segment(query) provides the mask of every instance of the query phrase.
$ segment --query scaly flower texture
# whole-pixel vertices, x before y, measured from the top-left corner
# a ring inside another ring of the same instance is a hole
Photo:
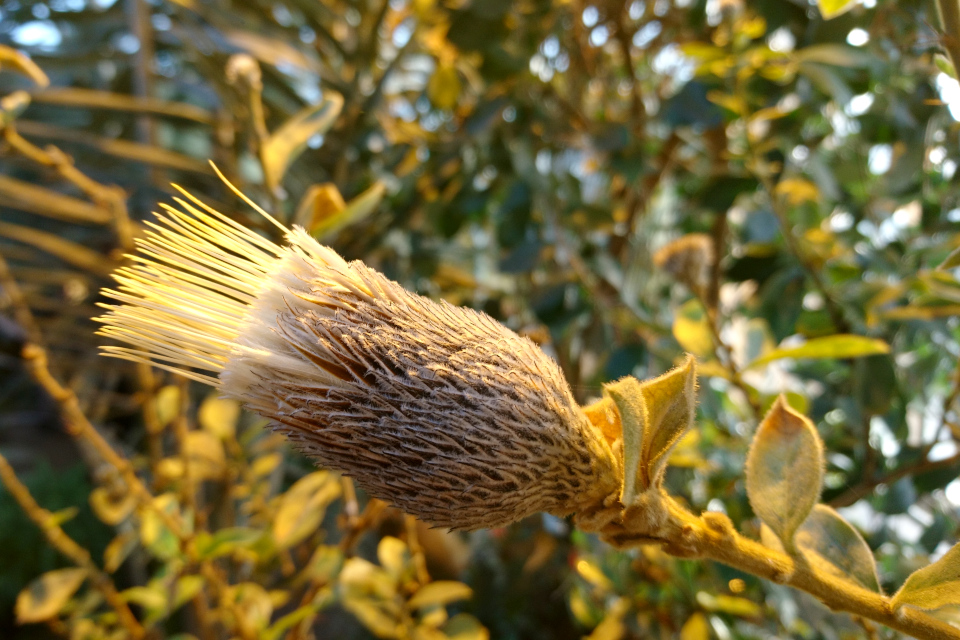
[[[358,261],[349,263],[300,228],[284,229],[287,246],[279,246],[233,221],[181,189],[180,209],[165,204],[128,265],[115,272],[118,288],[104,293],[121,304],[108,305],[101,333],[128,345],[103,347],[106,355],[153,364],[215,387],[271,421],[295,446],[324,466],[344,471],[369,492],[432,524],[457,530],[502,526],[541,510],[558,515],[594,511],[617,497],[621,485],[618,457],[574,400],[557,364],[532,343],[482,313],[417,296]],[[284,227],[258,208],[267,219]]]

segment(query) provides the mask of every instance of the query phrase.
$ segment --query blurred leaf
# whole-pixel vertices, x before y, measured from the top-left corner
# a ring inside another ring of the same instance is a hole
[[[820,10],[821,14],[825,20],[829,20],[843,14],[859,4],[858,0],[817,0],[817,5]]]
[[[710,637],[709,624],[704,613],[696,612],[687,619],[680,631],[680,640],[709,640]]]
[[[433,104],[437,109],[450,110],[456,107],[462,88],[461,82],[456,69],[453,65],[440,64],[435,70],[428,83],[427,94]]]
[[[379,638],[390,639],[403,637],[403,629],[396,617],[383,607],[381,603],[377,603],[370,600],[355,598],[344,599],[343,606],[359,620],[364,627]]]
[[[103,487],[96,487],[89,496],[89,502],[94,512],[100,520],[106,524],[114,526],[127,519],[133,512],[137,503],[136,496],[130,491],[125,491],[119,495]]]
[[[795,57],[802,62],[810,62],[828,64],[836,66],[855,68],[869,67],[877,61],[872,54],[866,50],[844,44],[828,43],[821,43],[808,46],[795,52]],[[846,2],[842,0],[817,0],[821,7],[825,4],[830,3],[837,5],[854,6],[858,1]]]
[[[489,631],[472,615],[465,613],[460,613],[450,618],[443,627],[442,630],[450,640],[489,640],[490,636]]]
[[[468,586],[459,582],[443,580],[438,580],[427,584],[420,588],[408,601],[408,606],[415,609],[439,605],[442,606],[457,601],[472,598],[473,590]]]
[[[892,598],[892,605],[898,608],[905,605],[909,605],[929,610],[954,605],[960,605],[960,544],[955,544],[946,554],[935,563],[917,570],[909,576],[902,587]]]
[[[353,199],[342,208],[324,217],[316,215],[312,218],[312,222],[308,229],[315,238],[322,241],[335,235],[347,227],[365,219],[373,213],[379,206],[383,198],[385,190],[385,185],[379,181]],[[305,206],[302,202],[301,207]]]
[[[777,195],[783,197],[790,206],[798,206],[808,202],[817,202],[820,194],[816,185],[810,181],[798,178],[787,178],[781,180],[776,184],[775,191]]]
[[[55,617],[68,602],[87,577],[87,570],[79,568],[69,568],[46,572],[34,580],[24,589],[17,596],[15,612],[18,625],[41,622]]]
[[[336,92],[326,91],[322,102],[305,108],[285,122],[279,129],[272,133],[261,149],[261,155],[266,183],[269,189],[274,190],[279,186],[289,167],[303,151],[311,138],[316,135],[323,135],[333,126],[343,107],[343,97]]]
[[[384,536],[377,545],[377,556],[381,566],[394,580],[399,582],[404,574],[411,566],[411,556],[406,544],[398,538],[391,536]]]
[[[138,539],[136,532],[132,531],[125,531],[116,536],[108,545],[104,551],[103,557],[104,569],[107,573],[113,573],[120,567],[137,545]]]
[[[396,580],[383,569],[361,558],[354,557],[346,560],[340,573],[338,584],[344,593],[344,597],[362,597],[374,596],[380,599],[393,599],[397,592]]]
[[[233,399],[221,398],[214,394],[206,398],[200,406],[197,416],[200,427],[224,441],[235,437],[237,423],[240,415],[240,403]]]
[[[674,337],[684,350],[700,357],[707,357],[712,355],[714,350],[714,341],[707,314],[701,303],[694,299],[687,302],[679,308],[675,317],[672,329]]]
[[[748,364],[747,369],[759,367],[777,360],[786,358],[799,359],[808,358],[813,359],[826,358],[837,359],[854,358],[872,355],[889,353],[890,349],[889,345],[882,340],[847,334],[838,334],[832,336],[808,340],[804,345],[792,348],[780,348],[770,352]]]
[[[596,564],[586,559],[579,559],[576,564],[577,573],[590,584],[603,592],[612,592],[614,588],[610,580]]]
[[[175,534],[165,525],[158,512],[166,513],[176,519],[179,515],[178,505],[175,496],[169,492],[153,498],[151,507],[142,509],[139,528],[141,544],[157,558],[168,560],[177,556],[180,550],[178,540]]]
[[[823,480],[824,466],[823,446],[815,427],[807,418],[788,407],[785,397],[781,395],[767,414],[755,433],[747,459],[746,474],[746,485],[749,502],[757,516],[779,536],[787,549],[792,551],[794,533],[803,522],[819,499]]]
[[[341,495],[341,487],[336,475],[327,471],[317,471],[304,476],[280,497],[280,503],[273,524],[273,534],[275,542],[280,549],[288,548],[300,542],[313,533],[321,523],[327,506]]]
[[[270,622],[274,607],[269,594],[261,585],[251,582],[243,582],[227,588],[224,596],[227,601],[235,605],[230,609],[234,614],[241,617],[240,621],[242,626],[257,632],[264,630]]]
[[[312,580],[322,584],[332,582],[343,566],[344,560],[343,554],[338,547],[325,545],[319,545],[313,554],[304,572]]]
[[[31,96],[34,102],[38,103],[142,113],[183,119],[206,125],[215,125],[214,116],[208,111],[194,105],[149,97],[135,96],[76,87],[54,87],[32,92]]]
[[[190,466],[191,479],[214,480],[223,476],[227,469],[226,458],[222,442],[218,437],[207,431],[189,431],[183,444],[185,456]]]
[[[259,530],[247,527],[229,527],[218,530],[211,534],[204,532],[198,534],[196,540],[196,551],[200,559],[211,559],[229,555],[238,549],[248,548],[262,539],[263,533]]]
[[[166,427],[180,414],[181,408],[181,392],[179,386],[175,385],[166,385],[158,390],[155,395],[154,404],[156,408],[157,419],[158,423],[161,428]]]
[[[858,531],[831,508],[818,503],[796,533],[796,546],[811,565],[825,569],[840,578],[852,579],[864,587],[876,592],[880,592],[879,580],[873,553]]]
[[[697,602],[705,609],[712,612],[719,612],[746,618],[756,618],[762,616],[762,608],[757,603],[745,598],[723,594],[713,595],[703,591],[699,591],[696,596]]]

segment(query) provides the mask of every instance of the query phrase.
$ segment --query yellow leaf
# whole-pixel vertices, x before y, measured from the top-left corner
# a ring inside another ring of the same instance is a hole
[[[790,206],[797,206],[807,202],[816,202],[819,196],[819,191],[815,184],[807,180],[798,178],[787,178],[779,181],[775,188],[776,194],[784,198]]]
[[[205,480],[213,480],[221,477],[226,471],[226,458],[222,442],[217,436],[207,431],[191,431],[186,434],[184,445],[184,452],[188,462],[191,478]]]
[[[680,631],[680,640],[709,640],[709,625],[707,620],[703,613],[697,612],[690,616],[683,625]]]
[[[690,300],[679,308],[675,317],[672,329],[673,335],[684,350],[697,356],[704,357],[712,355],[714,351],[714,341],[707,314],[700,302],[696,300]]]
[[[34,580],[23,590],[18,595],[15,606],[15,613],[18,624],[26,624],[40,622],[51,619],[57,615],[79,588],[87,576],[86,570],[79,568],[70,568],[46,572]]]
[[[842,579],[851,580],[872,591],[880,592],[880,588],[876,565],[873,554],[862,536],[845,520],[836,511],[825,505],[817,504],[796,533],[796,545],[811,566],[816,566]]]
[[[585,559],[580,559],[576,565],[577,573],[589,583],[604,592],[609,592],[613,590],[613,584],[597,565]]]
[[[378,542],[377,552],[377,556],[380,563],[384,570],[395,580],[399,580],[402,575],[410,566],[411,559],[410,554],[405,543],[397,538],[390,536],[386,536]]]
[[[824,466],[823,444],[812,422],[788,406],[785,397],[781,395],[767,414],[757,430],[748,454],[746,469],[746,487],[749,501],[756,515],[780,537],[788,551],[792,551],[794,534],[819,499],[823,480]]]
[[[132,492],[126,491],[118,496],[104,487],[97,487],[89,494],[89,502],[94,512],[100,520],[109,525],[114,526],[125,520],[133,511],[136,505],[136,499]]]
[[[384,196],[386,187],[382,182],[377,181],[373,185],[344,205],[341,209],[330,215],[316,220],[308,229],[313,236],[319,240],[323,240],[332,236],[342,230],[363,220],[372,214],[380,204]]]
[[[280,499],[280,505],[274,520],[273,531],[274,540],[279,548],[284,549],[298,543],[313,533],[321,523],[327,506],[334,500],[340,496],[341,488],[336,476],[328,471],[318,471],[307,475],[296,482]]]
[[[892,598],[892,604],[896,607],[910,605],[929,610],[960,604],[960,544],[956,544],[937,562],[917,570],[909,576],[902,587]]]
[[[319,104],[306,107],[288,120],[275,131],[264,144],[261,150],[261,156],[266,184],[271,191],[278,187],[290,165],[305,149],[309,140],[315,135],[326,133],[334,124],[343,107],[343,97],[338,93],[327,90],[324,94],[324,100]]]
[[[358,598],[345,598],[342,605],[349,611],[372,633],[380,638],[389,639],[400,638],[403,630],[397,617],[391,614],[392,612],[385,608],[382,603],[378,603],[370,600]]]
[[[162,427],[166,427],[179,415],[181,407],[181,399],[180,388],[175,385],[167,385],[158,390],[155,396],[155,404],[158,423]]]
[[[347,560],[344,564],[339,576],[338,582],[346,597],[368,597],[373,596],[385,600],[391,599],[396,595],[397,587],[395,579],[380,567],[377,566],[364,559],[355,557]]]
[[[817,0],[817,5],[825,21],[839,16],[853,8],[858,4],[858,0]]]
[[[214,394],[204,400],[198,411],[198,422],[203,429],[224,440],[234,437],[238,420],[240,415],[240,405],[236,400],[218,397]]]
[[[748,599],[724,594],[712,595],[703,591],[699,591],[696,596],[696,600],[703,608],[713,612],[719,612],[746,618],[755,618],[760,616],[762,612],[761,607],[756,603]]]
[[[890,349],[889,345],[882,340],[849,334],[839,334],[810,340],[801,346],[792,348],[780,348],[769,352],[749,364],[746,368],[755,368],[776,360],[787,358],[798,359],[821,359],[828,358],[837,359],[854,358],[872,355],[889,353]]]
[[[283,459],[282,455],[278,453],[269,453],[254,460],[251,466],[251,473],[257,478],[265,476],[273,472],[281,463]]]
[[[489,640],[490,635],[488,630],[472,615],[465,613],[461,613],[452,617],[443,627],[443,631],[450,640]]]
[[[240,616],[242,625],[251,630],[260,631],[266,628],[273,612],[273,604],[269,593],[259,584],[251,582],[244,582],[227,588],[224,599],[236,606],[231,607],[231,611]]]
[[[108,544],[103,553],[104,570],[111,574],[118,569],[129,555],[136,548],[137,540],[137,536],[135,531],[131,530],[122,533],[117,536]]]
[[[420,588],[408,601],[408,606],[414,609],[439,605],[445,605],[453,602],[470,598],[473,593],[470,587],[462,583],[454,581],[445,581],[441,580],[429,583]]]
[[[436,108],[444,110],[453,109],[457,104],[461,91],[461,82],[454,66],[450,65],[439,65],[430,79],[427,88],[427,95]]]

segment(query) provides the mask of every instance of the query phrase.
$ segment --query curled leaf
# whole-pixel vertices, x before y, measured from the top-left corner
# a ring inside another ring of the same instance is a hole
[[[15,608],[16,619],[19,624],[24,624],[40,622],[51,619],[57,615],[79,588],[87,576],[87,570],[79,568],[70,568],[46,572],[31,582],[17,597]]]
[[[309,140],[315,135],[326,133],[333,125],[343,106],[343,96],[334,92],[326,92],[324,100],[319,104],[306,107],[287,121],[268,138],[261,150],[261,154],[267,186],[272,190],[278,187],[290,165],[305,149]]]
[[[749,501],[757,516],[777,534],[788,550],[792,552],[794,534],[807,517],[819,499],[823,480],[824,466],[823,445],[813,424],[805,417],[788,406],[785,396],[780,395],[756,431],[747,459],[746,485]]]

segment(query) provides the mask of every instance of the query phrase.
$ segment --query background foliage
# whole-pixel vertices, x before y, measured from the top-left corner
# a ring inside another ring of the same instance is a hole
[[[880,583],[888,593],[955,542],[960,518],[959,284],[950,254],[960,243],[960,205],[956,189],[960,96],[930,2],[870,0],[829,21],[805,2],[713,0],[607,2],[206,0],[5,0],[0,7],[0,166],[0,250],[12,273],[4,281],[3,355],[0,444],[45,509],[79,508],[63,527],[113,579],[140,619],[166,635],[315,633],[324,636],[554,638],[682,637],[759,638],[775,634],[829,639],[865,632],[850,617],[834,616],[805,596],[716,565],[673,560],[652,547],[618,553],[552,517],[534,517],[507,529],[458,536],[424,529],[301,460],[253,419],[207,399],[208,390],[96,356],[93,322],[98,293],[157,200],[170,199],[174,181],[252,226],[260,223],[218,181],[205,161],[211,157],[243,191],[289,222],[299,222],[350,259],[361,259],[417,292],[481,309],[537,341],[560,362],[580,401],[598,397],[601,383],[632,373],[642,378],[662,373],[687,350],[701,360],[700,429],[675,452],[666,482],[695,509],[724,510],[742,530],[757,532],[742,473],[749,437],[778,392],[813,419],[828,451],[825,500],[856,525],[878,557]],[[31,577],[69,563],[49,550],[6,492],[0,495],[0,635],[33,638],[40,627],[13,627],[13,598]],[[156,502],[136,497],[83,435],[75,445],[59,428],[58,407],[33,382],[18,349],[27,337],[47,347],[51,371],[72,393],[92,426],[130,459]],[[90,582],[70,600],[76,580],[61,572],[65,622],[79,638],[119,627]],[[284,508],[307,501],[319,507],[284,516]],[[187,526],[179,540],[159,513]],[[422,597],[436,577],[470,586],[446,584]]]

